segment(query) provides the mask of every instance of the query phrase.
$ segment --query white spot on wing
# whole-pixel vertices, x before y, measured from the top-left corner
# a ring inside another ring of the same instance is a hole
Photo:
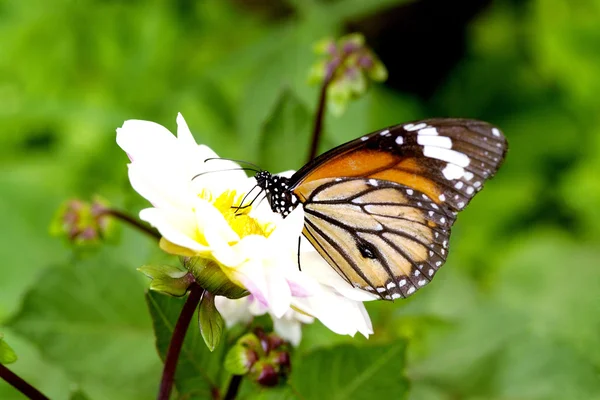
[[[437,159],[451,163],[461,167],[466,167],[469,165],[470,161],[469,157],[462,153],[449,149],[436,147],[426,146],[423,151],[424,155],[428,157]],[[464,169],[460,175],[461,177],[464,173]]]
[[[440,194],[439,196],[439,200],[443,202],[444,200],[445,202],[446,198],[444,194]]]
[[[387,287],[388,289],[392,289],[392,288],[396,287],[396,283],[395,282],[391,282],[389,283],[388,283]]]
[[[410,124],[404,125],[404,129],[409,131],[413,131],[421,129],[426,127],[427,125],[424,123],[420,123],[416,125],[412,124]]]
[[[378,184],[377,180],[373,179],[369,179],[368,182],[370,185],[374,186],[378,186]]]
[[[368,136],[365,136],[361,137],[361,140],[364,141],[368,140]]]
[[[418,144],[425,146],[430,146],[443,148],[450,149],[452,148],[452,141],[449,137],[439,136],[424,136],[420,134],[417,137]]]
[[[452,180],[460,178],[464,173],[464,168],[461,167],[457,165],[450,163],[448,163],[446,167],[442,170],[442,172],[444,176],[447,180]]]
[[[389,130],[384,130],[380,132],[380,135],[383,136],[387,135],[389,132]]]
[[[434,127],[427,127],[425,128],[420,130],[418,133],[419,136],[427,136],[425,135],[433,136],[437,136],[438,134],[437,129]]]
[[[468,181],[470,181],[473,177],[474,176],[472,172],[468,171],[465,171],[464,175],[464,179]]]
[[[407,189],[406,192],[408,195],[413,195],[413,193],[414,193],[412,189]]]
[[[500,131],[496,128],[492,128],[492,132],[494,136],[499,137],[500,137]]]
[[[456,183],[455,186],[456,189],[461,189],[464,185],[465,184],[461,181],[460,181]]]
[[[401,136],[397,136],[395,140],[396,144],[401,145],[403,144],[403,137]]]

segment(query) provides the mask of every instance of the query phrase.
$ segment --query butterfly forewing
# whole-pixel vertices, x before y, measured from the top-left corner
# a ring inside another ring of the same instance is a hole
[[[305,235],[334,269],[352,285],[376,293],[386,299],[405,297],[413,293],[428,282],[446,259],[450,230],[458,211],[464,208],[478,191],[483,187],[484,181],[494,175],[502,162],[507,149],[507,143],[502,133],[490,124],[481,121],[462,119],[431,119],[396,126],[380,130],[338,147],[320,156],[293,175],[289,183],[291,189],[303,205],[305,212]]]
[[[395,126],[377,131],[336,148],[318,157],[300,170],[292,177],[291,188],[296,192],[309,183],[324,178],[347,177],[366,177],[396,182],[418,190],[426,194],[434,201],[454,211],[458,211],[465,207],[477,191],[483,187],[484,181],[494,175],[504,158],[507,146],[504,136],[497,128],[485,122],[465,119],[431,119]]]

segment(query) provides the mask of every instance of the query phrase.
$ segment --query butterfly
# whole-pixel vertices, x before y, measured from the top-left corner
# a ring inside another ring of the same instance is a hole
[[[391,300],[407,297],[431,281],[448,256],[449,236],[457,215],[483,187],[485,181],[494,175],[504,160],[507,150],[507,141],[499,129],[485,122],[467,119],[435,118],[393,126],[373,132],[328,151],[308,163],[289,178],[273,175],[264,170],[256,173],[257,186],[264,192],[272,210],[285,217],[300,204],[306,213],[303,234],[336,272],[354,287],[373,293],[382,299]]]

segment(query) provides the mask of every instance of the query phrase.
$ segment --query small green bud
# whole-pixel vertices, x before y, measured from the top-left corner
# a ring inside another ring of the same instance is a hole
[[[227,371],[235,375],[244,375],[248,373],[259,357],[255,351],[238,343],[231,348],[228,352],[225,359],[225,367]]]

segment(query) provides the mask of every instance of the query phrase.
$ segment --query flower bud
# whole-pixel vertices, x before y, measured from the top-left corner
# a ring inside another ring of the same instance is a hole
[[[55,236],[62,236],[70,242],[78,246],[93,246],[113,236],[115,224],[111,220],[105,213],[107,206],[107,202],[96,196],[91,203],[76,199],[72,199],[67,201],[59,208],[54,217],[50,227],[50,233]]]
[[[270,387],[276,386],[279,382],[279,376],[275,369],[273,365],[264,362],[256,363],[256,371],[258,375],[255,379],[259,384],[263,386]]]
[[[239,375],[247,375],[250,379],[255,381],[261,385],[269,387],[276,386],[281,380],[286,378],[291,369],[291,364],[288,343],[273,333],[267,334],[261,329],[257,328],[253,333],[249,333],[241,337],[238,341],[229,351],[225,360],[225,367],[231,373]]]
[[[350,101],[359,97],[366,93],[370,81],[381,82],[387,80],[387,70],[371,49],[366,46],[364,36],[358,33],[354,33],[343,37],[336,41],[329,39],[322,40],[315,45],[315,52],[323,58],[310,68],[309,83],[317,83],[328,84],[328,104],[332,112],[337,115],[341,115]]]

